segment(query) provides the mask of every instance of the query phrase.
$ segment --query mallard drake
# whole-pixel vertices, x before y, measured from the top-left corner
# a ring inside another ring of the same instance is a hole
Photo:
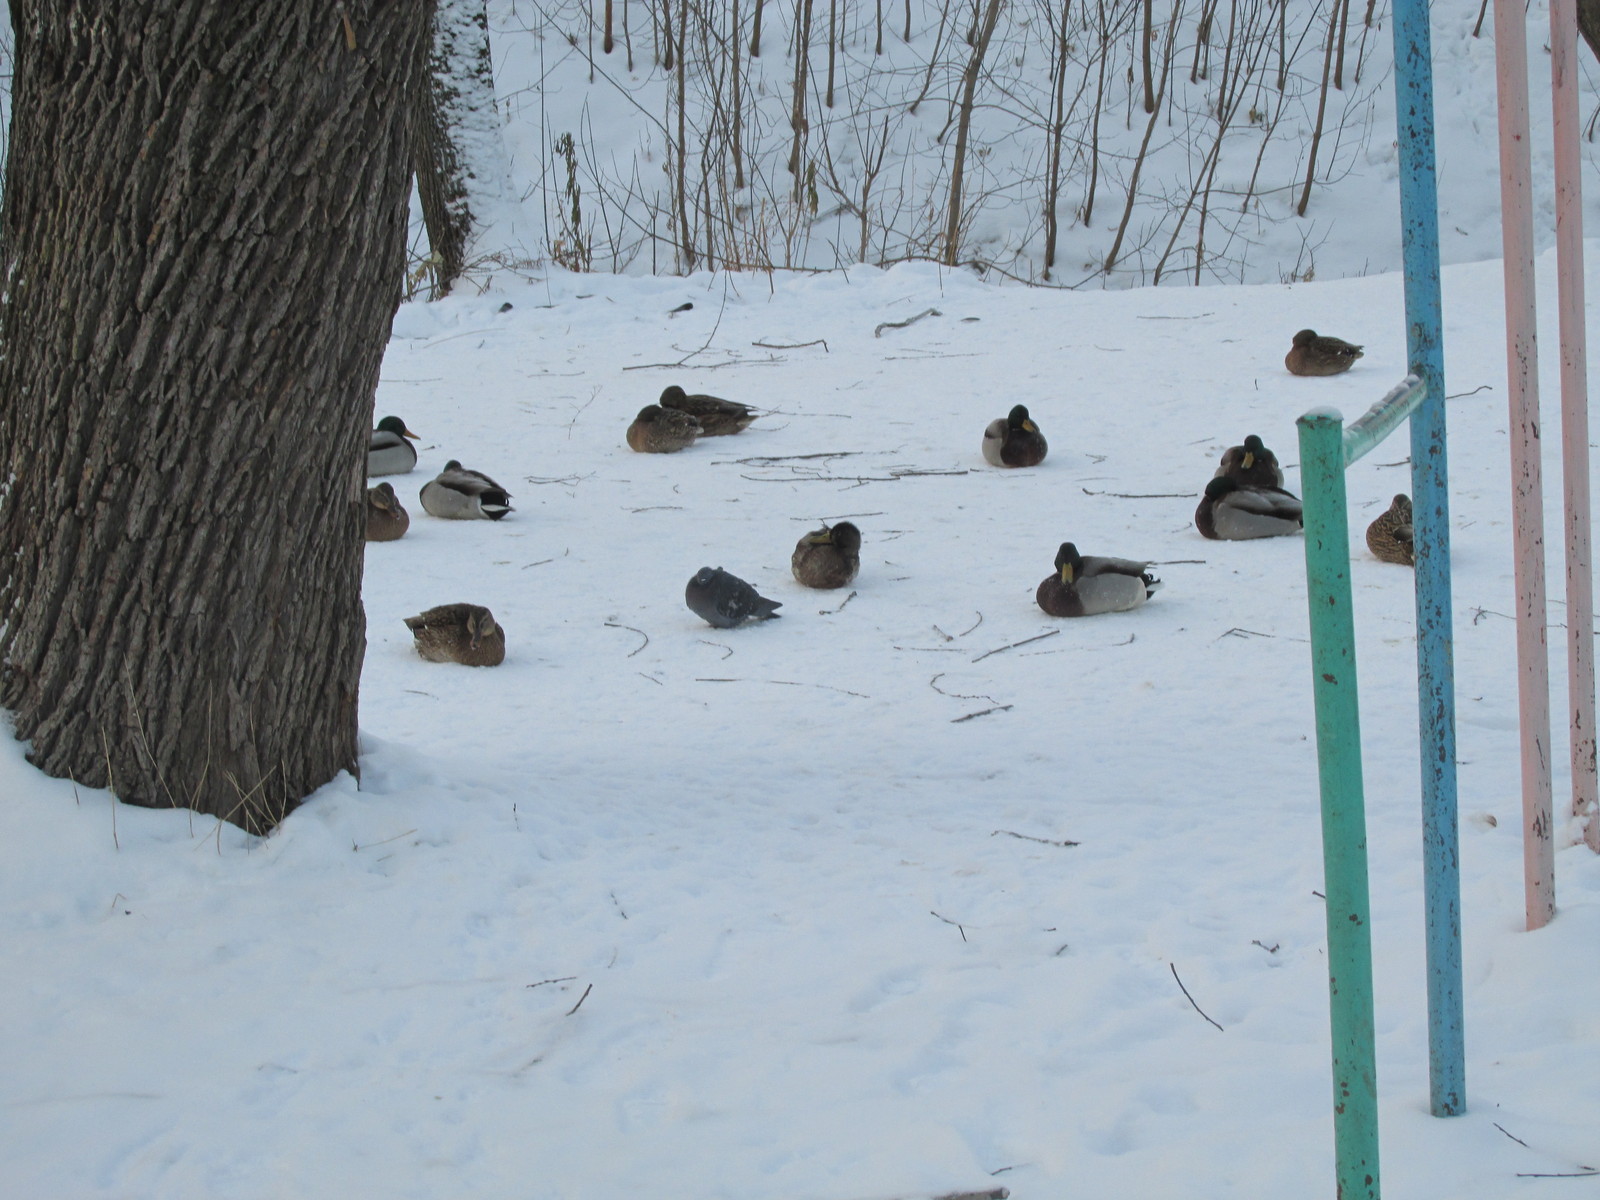
[[[687,413],[700,421],[702,437],[736,435],[750,425],[756,417],[755,411],[746,405],[705,394],[688,394],[679,385],[670,385],[664,389],[658,402],[658,406]]]
[[[410,443],[419,437],[407,428],[403,420],[396,416],[387,416],[381,420],[370,435],[367,468],[367,476],[371,477],[411,472],[418,459],[416,448]]]
[[[782,603],[762,598],[753,586],[720,568],[702,567],[686,586],[685,601],[690,609],[713,626],[720,628],[732,628],[750,620],[764,620],[778,617],[776,610]]]
[[[702,432],[701,422],[689,413],[652,404],[642,408],[628,428],[626,435],[627,444],[635,451],[643,453],[669,453],[679,451],[692,444]]]
[[[1062,543],[1055,558],[1056,572],[1039,583],[1036,595],[1038,606],[1050,616],[1078,617],[1131,610],[1140,606],[1163,585],[1148,570],[1150,564],[1113,557],[1081,556],[1074,543]]]
[[[421,488],[420,498],[425,510],[434,516],[447,519],[478,519],[499,520],[512,510],[509,493],[484,473],[464,468],[458,460],[449,460],[440,475]]]
[[[409,527],[410,521],[409,515],[399,500],[391,484],[384,482],[366,490],[366,541],[385,541],[396,540],[405,534]]]
[[[1012,408],[1007,417],[994,419],[986,428],[982,445],[983,458],[992,465],[1007,467],[1027,467],[1037,465],[1047,454],[1047,443],[1025,406],[1018,404]]]
[[[1195,513],[1195,524],[1203,537],[1221,540],[1243,540],[1292,534],[1300,531],[1303,525],[1301,500],[1282,488],[1243,485],[1228,477],[1217,477],[1208,482],[1204,496]]]
[[[1362,346],[1352,344],[1336,337],[1319,335],[1311,329],[1302,329],[1294,335],[1292,348],[1285,357],[1285,365],[1292,374],[1303,376],[1326,376],[1346,372],[1364,353]]]
[[[821,589],[841,588],[853,581],[859,571],[861,538],[860,530],[850,521],[842,521],[830,527],[825,524],[819,529],[806,534],[797,542],[791,558],[791,569],[796,580],[806,587]]]
[[[1415,565],[1412,500],[1405,494],[1396,494],[1390,507],[1370,524],[1366,532],[1366,542],[1372,553],[1382,561],[1411,566]]]
[[[423,659],[433,662],[454,662],[469,666],[494,666],[502,663],[505,656],[504,632],[488,608],[468,603],[455,603],[435,607],[403,620],[412,633],[417,651]]]
[[[1265,447],[1260,437],[1253,434],[1245,438],[1243,445],[1230,447],[1224,454],[1214,477],[1231,478],[1243,484],[1283,488],[1284,477],[1276,455]]]

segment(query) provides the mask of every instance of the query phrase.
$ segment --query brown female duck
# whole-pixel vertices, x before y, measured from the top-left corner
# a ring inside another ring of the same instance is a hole
[[[743,404],[704,394],[688,394],[679,385],[670,385],[660,394],[659,407],[685,412],[699,421],[702,437],[725,436],[739,433],[752,423],[756,415],[754,410]]]
[[[366,541],[389,541],[398,539],[407,532],[410,522],[409,514],[398,499],[391,484],[384,482],[366,490]]]
[[[1352,344],[1336,337],[1320,335],[1310,329],[1303,329],[1294,334],[1292,347],[1285,359],[1286,368],[1293,374],[1303,376],[1329,376],[1347,371],[1365,353],[1362,346]]]
[[[692,444],[700,436],[703,427],[697,418],[688,413],[652,404],[641,409],[627,430],[626,439],[631,449],[643,453],[670,453],[679,451]]]
[[[413,635],[417,651],[423,659],[433,662],[454,662],[469,666],[494,666],[502,663],[505,655],[504,631],[486,607],[467,603],[456,603],[437,606],[404,621]]]
[[[860,530],[850,521],[842,521],[830,527],[826,525],[803,536],[796,545],[791,558],[792,574],[803,586],[820,589],[834,589],[844,587],[854,580],[859,570],[861,538]]]
[[[1396,494],[1388,509],[1370,524],[1365,534],[1368,547],[1375,556],[1382,561],[1410,566],[1415,566],[1412,501],[1407,494]]]

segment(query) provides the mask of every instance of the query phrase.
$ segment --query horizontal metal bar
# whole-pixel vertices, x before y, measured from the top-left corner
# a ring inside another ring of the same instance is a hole
[[[1346,469],[1370,451],[1405,421],[1427,395],[1426,383],[1419,375],[1410,374],[1356,420],[1345,427],[1343,434],[1343,460]]]

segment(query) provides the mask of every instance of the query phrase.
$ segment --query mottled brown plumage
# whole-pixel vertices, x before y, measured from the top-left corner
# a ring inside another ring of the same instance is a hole
[[[756,416],[755,411],[746,405],[705,394],[688,394],[679,385],[670,385],[660,394],[659,406],[687,413],[700,422],[702,437],[725,436],[739,433],[751,424]]]
[[[853,581],[859,571],[861,536],[858,528],[852,522],[842,521],[830,527],[826,524],[802,537],[796,545],[791,558],[791,567],[795,578],[804,586],[819,589],[834,589],[843,587]]]
[[[391,484],[384,482],[366,490],[366,532],[365,537],[367,541],[389,541],[398,539],[407,532],[410,522],[409,514],[398,499]]]
[[[1285,359],[1286,368],[1293,374],[1303,376],[1329,376],[1347,371],[1364,353],[1363,348],[1335,337],[1319,335],[1314,330],[1304,329],[1294,334],[1292,347]]]
[[[468,603],[456,603],[434,607],[416,616],[403,619],[414,636],[416,650],[423,659],[433,662],[453,662],[469,666],[495,666],[503,662],[505,654],[504,632],[488,608]]]
[[[1372,553],[1382,561],[1410,566],[1415,566],[1413,531],[1413,511],[1411,498],[1404,494],[1396,494],[1389,508],[1370,524],[1366,532],[1366,542]]]
[[[702,426],[694,416],[685,412],[652,404],[641,409],[627,431],[626,440],[631,449],[643,453],[669,453],[679,451],[692,444],[701,434]]]

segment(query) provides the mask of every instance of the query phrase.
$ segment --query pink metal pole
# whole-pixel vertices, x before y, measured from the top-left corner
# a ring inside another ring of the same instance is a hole
[[[1543,927],[1554,914],[1554,854],[1552,832],[1552,791],[1549,762],[1550,718],[1544,571],[1542,472],[1540,458],[1529,107],[1524,0],[1494,0],[1505,283],[1520,710],[1526,924],[1529,930]]]
[[[1587,401],[1584,265],[1582,215],[1576,0],[1550,0],[1556,217],[1566,549],[1566,576],[1572,815],[1585,820],[1584,837],[1591,848],[1600,853],[1600,782],[1597,778],[1595,668],[1594,648],[1589,433]]]

